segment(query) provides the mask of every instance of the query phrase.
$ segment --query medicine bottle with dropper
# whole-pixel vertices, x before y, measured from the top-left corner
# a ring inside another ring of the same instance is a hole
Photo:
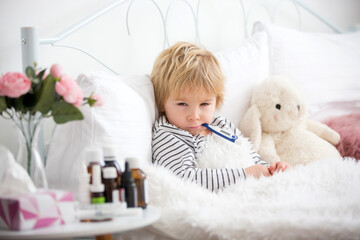
[[[123,190],[124,196],[125,199],[121,199],[124,200],[125,200],[128,208],[131,207],[138,207],[137,202],[137,190],[136,185],[132,176],[132,173],[129,167],[129,164],[126,160],[125,162],[125,170],[122,174],[121,185],[121,189]]]
[[[100,204],[105,203],[105,197],[104,193],[105,189],[104,185],[101,180],[101,167],[98,165],[93,165],[92,168],[92,184],[90,185],[91,199],[91,204]]]
[[[141,168],[141,163],[139,159],[133,157],[129,157],[125,159],[129,164],[130,169],[132,173],[132,178],[133,176],[136,185],[137,191],[137,197],[138,207],[144,208],[145,209],[148,204],[148,189],[146,175]]]

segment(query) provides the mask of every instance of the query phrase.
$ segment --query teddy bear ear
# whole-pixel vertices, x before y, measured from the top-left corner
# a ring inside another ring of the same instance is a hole
[[[261,114],[257,106],[256,105],[252,105],[246,112],[240,123],[239,127],[243,135],[249,139],[254,145],[257,151],[259,149],[261,141],[262,133],[261,122],[260,120]]]

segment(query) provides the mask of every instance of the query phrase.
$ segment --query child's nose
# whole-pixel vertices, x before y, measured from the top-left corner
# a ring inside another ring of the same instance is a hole
[[[195,120],[199,119],[199,109],[195,108],[193,109],[191,109],[189,114],[188,116],[188,120]]]

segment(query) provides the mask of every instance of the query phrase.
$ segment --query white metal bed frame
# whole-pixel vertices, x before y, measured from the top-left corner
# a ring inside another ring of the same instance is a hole
[[[130,36],[129,17],[129,13],[135,0],[116,0],[93,13],[52,37],[39,38],[37,28],[33,27],[25,27],[21,28],[21,42],[22,64],[23,71],[28,66],[33,65],[34,62],[39,62],[39,45],[49,45],[59,47],[70,48],[82,52],[112,72],[118,75],[119,74],[93,55],[92,54],[77,47],[59,44],[57,43],[76,32],[86,25],[92,22],[111,10],[123,4],[128,3],[126,15],[126,23],[128,34]],[[200,44],[200,36],[198,24],[200,4],[201,0],[197,0],[196,9],[194,9],[188,0],[171,0],[164,15],[159,6],[154,0],[150,0],[155,6],[162,20],[164,36],[163,45],[163,49],[169,45],[167,25],[169,12],[175,2],[183,2],[191,11],[195,28],[195,42]],[[262,7],[264,7],[272,22],[277,13],[279,6],[286,2],[292,2],[296,8],[298,19],[298,28],[301,29],[302,21],[300,8],[311,14],[337,33],[341,33],[345,32],[321,16],[299,0],[280,0],[272,10],[267,5],[263,4]],[[252,11],[252,6],[246,11],[243,0],[239,0],[240,5],[244,22],[244,36],[248,38],[248,30],[247,28],[250,15]]]

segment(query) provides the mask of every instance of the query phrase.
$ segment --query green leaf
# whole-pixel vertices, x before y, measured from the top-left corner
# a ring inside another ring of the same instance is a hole
[[[29,92],[31,93],[35,93],[40,91],[42,84],[42,80],[36,77],[37,78],[33,78],[32,81],[31,88]]]
[[[4,96],[0,96],[0,113],[6,110],[7,106],[6,101]]]
[[[42,79],[46,71],[46,69],[44,69],[38,73],[37,76],[38,79]]]
[[[63,101],[61,102],[56,102],[53,104],[52,111],[52,115],[56,123],[60,124],[75,120],[80,120],[84,119],[83,115],[79,109],[78,109],[74,106],[73,105]]]
[[[42,82],[40,90],[37,95],[37,102],[35,106],[32,111],[34,114],[37,110],[38,111],[45,115],[46,114],[50,111],[55,100],[56,95],[55,88],[55,82],[53,78],[50,75]]]
[[[89,98],[87,101],[88,103],[91,107],[95,104],[97,100]]]
[[[37,85],[42,81],[37,77],[36,77],[32,79],[32,83],[36,85]]]
[[[28,66],[25,70],[25,72],[26,76],[30,78],[34,78],[36,77],[35,70],[30,66]]]

